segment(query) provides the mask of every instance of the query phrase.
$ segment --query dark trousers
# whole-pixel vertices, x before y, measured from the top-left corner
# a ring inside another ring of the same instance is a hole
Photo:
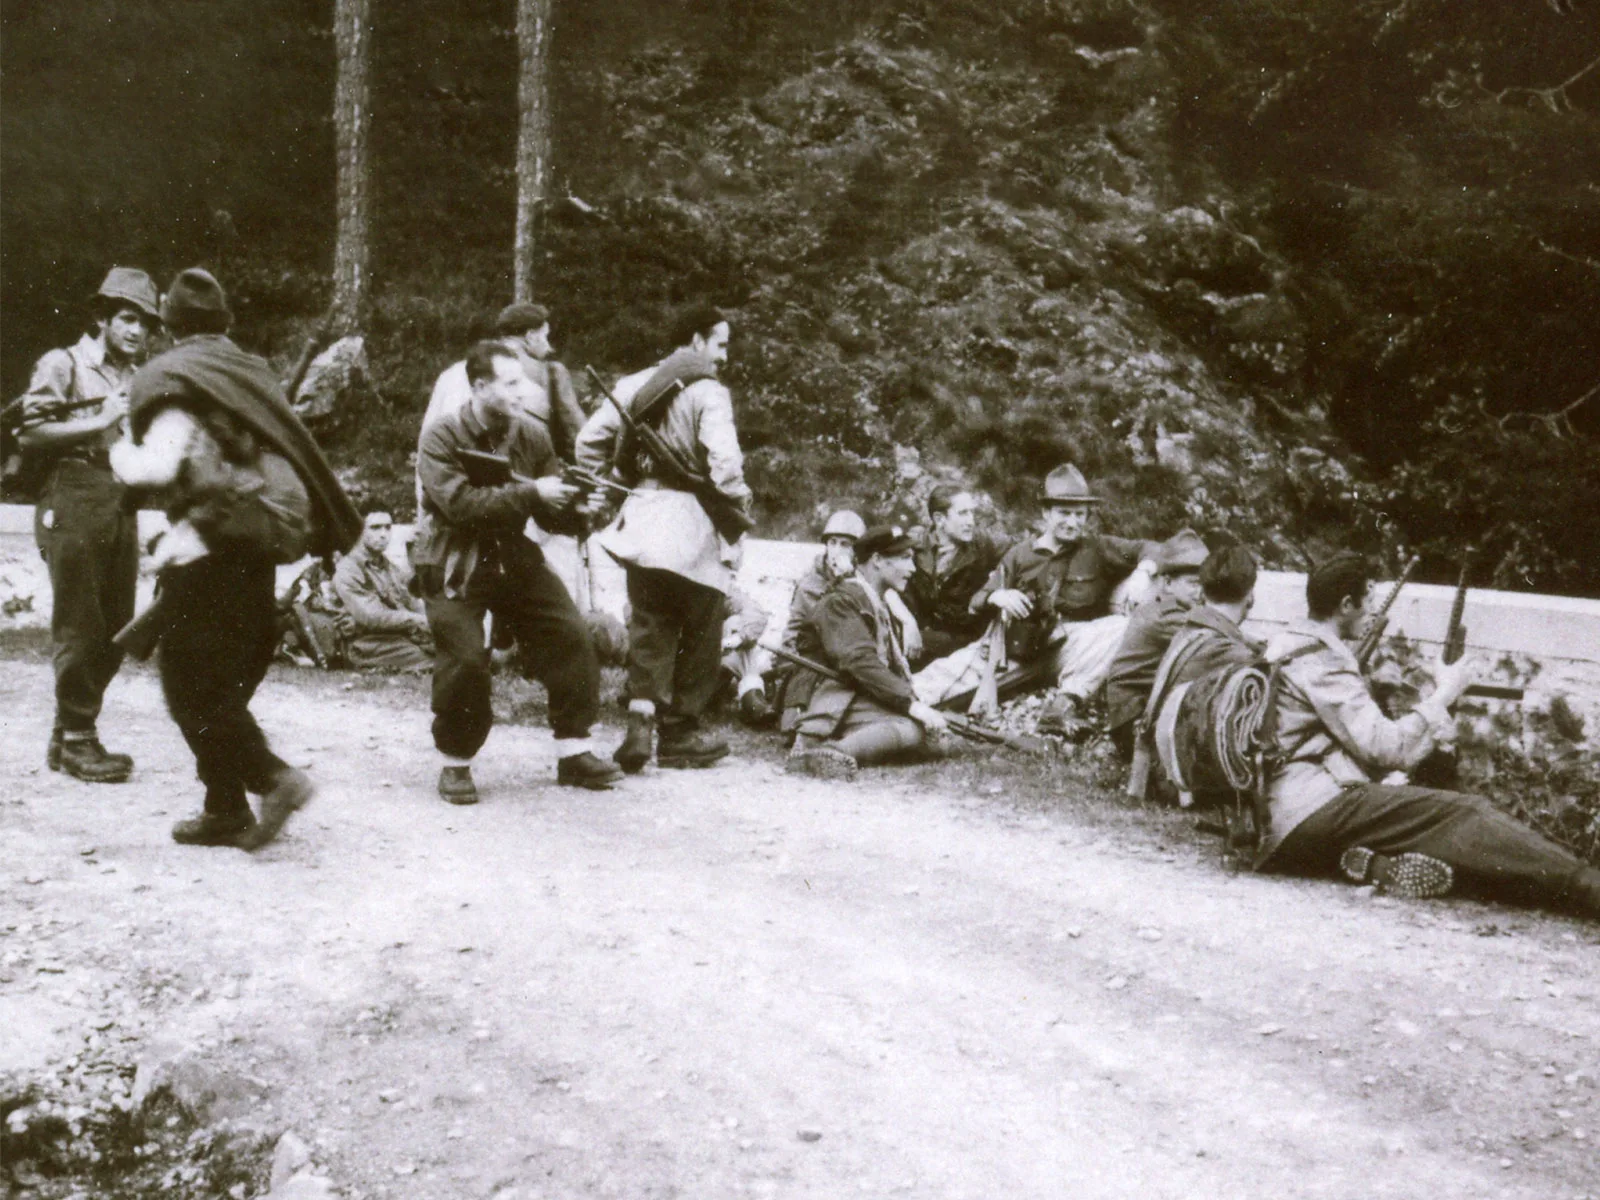
[[[1262,869],[1295,874],[1332,875],[1344,850],[1360,845],[1386,855],[1418,851],[1451,864],[1461,885],[1477,894],[1528,902],[1548,903],[1571,898],[1600,882],[1600,872],[1477,795],[1416,787],[1369,784],[1351,786],[1296,827],[1267,859]]]
[[[138,552],[135,514],[124,510],[124,490],[105,468],[69,461],[59,465],[38,508],[37,532],[40,549],[48,564],[52,590],[52,633],[56,690],[56,727],[69,732],[94,731],[105,691],[123,658],[110,639],[134,616]],[[46,512],[51,526],[43,527]]]
[[[167,706],[196,759],[198,776],[206,789],[205,810],[221,817],[234,818],[250,812],[246,792],[265,793],[286,765],[270,751],[265,737],[248,708],[274,654],[277,640],[274,566],[268,558],[248,553],[213,554],[162,573],[159,597],[166,615],[160,639],[160,677]]]
[[[663,733],[688,732],[697,728],[717,689],[725,597],[718,591],[664,570],[630,567],[626,571],[629,604],[629,698],[654,701]]]
[[[545,564],[541,549],[523,536],[508,537],[477,566],[463,598],[447,598],[437,585],[437,570],[423,573],[425,606],[435,642],[432,700],[434,742],[442,754],[469,759],[481,749],[492,726],[490,649],[484,634],[484,615],[492,611],[497,628],[503,627],[517,640],[520,669],[546,686],[551,728],[558,738],[585,738],[599,713],[599,668],[587,626],[562,582]]]

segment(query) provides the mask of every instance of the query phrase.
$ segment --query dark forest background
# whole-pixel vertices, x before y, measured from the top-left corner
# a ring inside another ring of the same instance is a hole
[[[737,321],[732,376],[766,534],[810,529],[818,505],[841,499],[884,513],[900,501],[913,449],[926,469],[970,477],[1017,523],[1048,467],[1074,457],[1111,501],[1107,522],[1131,534],[1228,527],[1286,566],[1340,546],[1425,553],[1424,576],[1444,580],[1464,543],[1480,546],[1484,584],[1600,595],[1600,3],[1583,0],[556,0],[552,71],[556,190],[542,220],[539,282],[566,362],[635,370],[659,352],[667,313],[699,296],[726,304]],[[235,297],[238,340],[288,369],[328,302],[334,228],[332,0],[8,0],[0,17],[0,384],[17,395],[37,354],[76,336],[86,297],[110,262],[145,266],[162,281],[193,261],[212,266]],[[432,380],[510,296],[517,63],[511,0],[393,0],[373,6],[373,296],[366,322],[371,394],[316,431],[354,483],[406,512],[414,431]]]

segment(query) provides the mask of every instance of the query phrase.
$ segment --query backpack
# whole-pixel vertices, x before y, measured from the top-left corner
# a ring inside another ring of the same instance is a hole
[[[1129,795],[1144,798],[1153,761],[1159,761],[1167,778],[1180,792],[1180,805],[1215,805],[1227,809],[1227,849],[1246,853],[1254,848],[1267,822],[1266,786],[1282,756],[1278,738],[1278,700],[1284,685],[1284,666],[1317,648],[1314,644],[1299,648],[1282,659],[1220,666],[1181,686],[1174,682],[1179,671],[1196,655],[1207,635],[1203,630],[1185,630],[1175,637],[1161,663],[1136,734],[1135,753],[1128,788]]]

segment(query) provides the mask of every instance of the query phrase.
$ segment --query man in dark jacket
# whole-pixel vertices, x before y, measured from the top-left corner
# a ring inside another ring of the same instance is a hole
[[[905,603],[918,622],[922,637],[922,653],[913,655],[914,668],[948,655],[982,637],[991,616],[971,609],[972,600],[984,585],[1005,553],[1005,546],[977,532],[977,502],[971,493],[946,486],[935,488],[926,501],[931,524],[928,540],[914,552],[914,570],[905,594]]]
[[[805,715],[801,718],[789,763],[790,770],[825,778],[853,778],[858,766],[883,762],[923,747],[929,734],[942,734],[947,727],[944,716],[914,697],[910,670],[896,625],[884,599],[887,592],[904,588],[911,571],[913,543],[897,526],[871,529],[857,544],[858,573],[837,583],[818,603],[810,617],[821,661],[839,674],[842,680],[822,679],[816,687]]]
[[[574,503],[579,493],[558,474],[560,464],[544,425],[517,415],[532,386],[514,352],[496,342],[482,342],[468,354],[464,365],[472,390],[468,403],[424,428],[416,467],[424,504],[414,554],[419,585],[434,638],[433,736],[443,760],[438,787],[440,797],[454,804],[474,804],[479,797],[469,767],[492,728],[490,649],[482,631],[486,612],[505,624],[522,650],[523,667],[546,686],[558,758],[558,784],[604,790],[620,778],[620,770],[594,756],[589,732],[598,715],[599,666],[589,632],[569,593],[524,531],[527,520],[554,520]],[[515,477],[493,480],[473,472],[463,454],[469,450],[506,458]]]
[[[177,344],[142,368],[132,382],[127,437],[111,450],[111,466],[124,485],[157,492],[173,525],[158,545],[160,677],[168,708],[193,753],[206,794],[203,814],[177,823],[172,834],[178,842],[255,849],[275,837],[288,817],[312,797],[310,778],[274,755],[247,707],[277,648],[274,566],[312,554],[349,549],[362,525],[313,439],[296,418],[266,361],[242,350],[225,335],[232,320],[221,285],[205,270],[193,267],[178,274],[162,302],[161,315]],[[251,812],[246,793],[262,795],[260,821]]]

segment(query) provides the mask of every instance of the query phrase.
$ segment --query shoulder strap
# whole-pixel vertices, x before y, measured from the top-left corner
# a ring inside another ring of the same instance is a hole
[[[1179,633],[1170,644],[1159,666],[1141,721],[1142,726],[1151,728],[1172,687],[1173,680],[1180,669],[1188,664],[1198,652],[1204,640],[1204,633],[1198,630],[1184,630]]]

